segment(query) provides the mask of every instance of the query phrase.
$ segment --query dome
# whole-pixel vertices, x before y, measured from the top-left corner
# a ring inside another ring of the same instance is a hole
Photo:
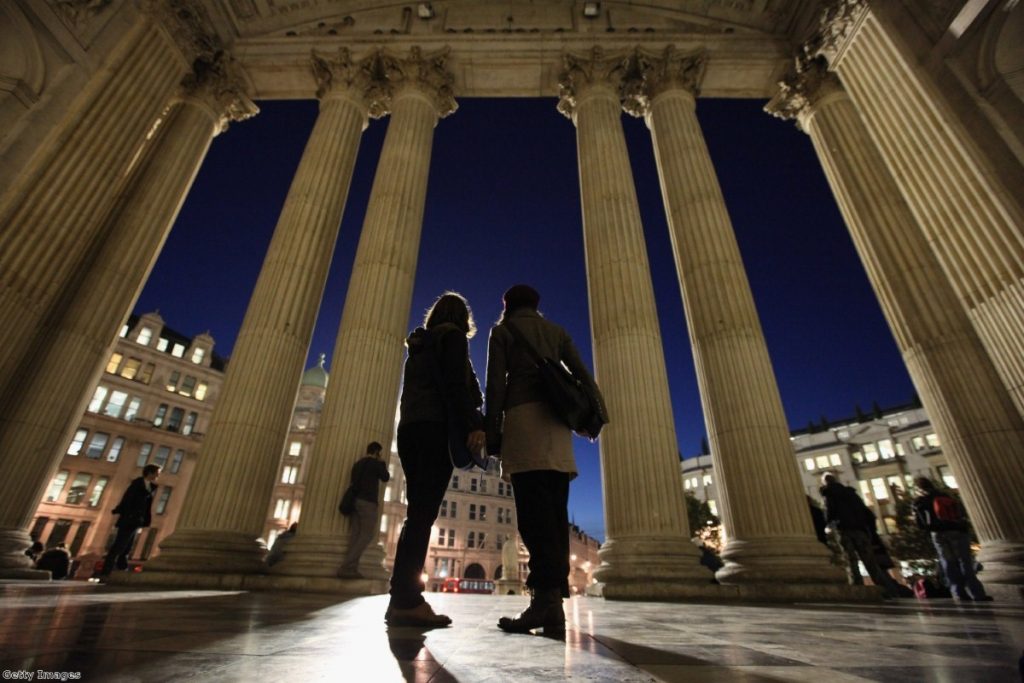
[[[326,358],[325,354],[320,354],[318,364],[308,369],[303,373],[301,381],[301,386],[311,386],[326,389],[328,383],[329,375],[324,366]]]

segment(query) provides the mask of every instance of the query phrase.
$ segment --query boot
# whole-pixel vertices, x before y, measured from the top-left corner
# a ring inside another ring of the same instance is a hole
[[[499,619],[498,627],[504,631],[512,633],[527,633],[534,629],[543,628],[545,636],[564,636],[565,630],[565,619],[562,604],[562,597],[558,588],[533,591],[529,607],[515,617],[503,617]]]

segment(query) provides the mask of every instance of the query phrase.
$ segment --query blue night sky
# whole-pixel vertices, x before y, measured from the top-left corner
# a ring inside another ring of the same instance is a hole
[[[867,411],[875,400],[884,407],[909,402],[914,391],[807,137],[792,125],[761,112],[762,100],[699,100],[698,113],[730,212],[757,305],[790,426],[796,430],[824,416],[834,420],[853,415],[856,403]],[[459,110],[436,128],[419,262],[409,326],[414,328],[433,299],[448,288],[468,297],[481,332],[470,344],[474,364],[481,377],[485,369],[487,329],[501,313],[501,294],[509,285],[526,281],[542,292],[541,312],[566,327],[589,362],[591,353],[574,128],[549,99],[461,99]],[[141,314],[158,308],[169,326],[190,336],[210,329],[220,354],[229,356],[278,216],[317,113],[317,102],[259,102],[263,113],[216,138],[135,311]],[[686,458],[698,454],[705,430],[649,132],[640,120],[622,117],[644,224],[664,346],[680,453]],[[309,365],[323,352],[330,358],[373,177],[388,120],[372,121],[364,134],[333,261],[309,355]],[[604,527],[597,446],[576,439],[580,477],[571,485],[570,514],[585,531],[603,540]]]

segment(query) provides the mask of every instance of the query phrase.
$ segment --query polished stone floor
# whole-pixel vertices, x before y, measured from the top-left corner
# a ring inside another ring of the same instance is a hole
[[[874,606],[800,604],[787,606],[627,603],[580,597],[566,603],[570,628],[565,643],[538,636],[504,634],[493,626],[500,615],[513,613],[525,605],[525,597],[466,595],[430,595],[431,604],[454,617],[454,626],[440,630],[388,629],[383,622],[386,596],[342,600],[323,595],[188,591],[129,590],[93,584],[43,584],[0,582],[0,671],[6,681],[22,671],[38,675],[37,671],[79,673],[81,680],[108,681],[377,681],[494,682],[551,681],[673,681],[728,682],[810,681],[826,683],[857,681],[940,681],[953,683],[1019,681],[1018,662],[1024,647],[1024,605],[992,603],[959,607],[950,601],[903,600]]]

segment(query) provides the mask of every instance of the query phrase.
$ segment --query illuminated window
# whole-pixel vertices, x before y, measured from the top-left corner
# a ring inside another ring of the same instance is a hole
[[[384,494],[383,498],[384,502],[390,502],[392,499],[392,486],[388,485],[389,486],[385,486]]]
[[[199,382],[195,391],[194,398],[200,401],[204,401],[208,391],[208,384],[205,382]]]
[[[285,466],[282,471],[281,483],[288,484],[295,484],[297,478],[298,470],[298,466]]]
[[[72,481],[71,485],[68,489],[65,500],[67,504],[77,505],[81,503],[85,497],[85,495],[92,478],[91,474],[87,473],[78,473]]]
[[[59,497],[69,477],[70,472],[66,470],[61,470],[52,479],[45,498],[45,502],[55,502]]]
[[[181,431],[182,435],[190,435],[193,431],[195,427],[198,417],[198,413],[194,412],[189,412],[184,425]]]
[[[840,455],[837,453],[830,453],[829,456],[829,461],[832,466],[841,466],[842,462]]]
[[[123,416],[123,420],[132,421],[137,414],[141,405],[141,399],[134,397],[130,401],[126,410]]]
[[[166,428],[170,431],[179,431],[184,417],[184,410],[178,407],[172,408],[171,414],[168,420]]]
[[[195,389],[196,383],[196,377],[186,375],[178,391],[182,396],[191,397]]]
[[[954,489],[958,488],[957,482],[954,476],[948,466],[939,466],[937,469],[943,482],[946,487]]]
[[[142,365],[141,359],[130,357],[125,363],[120,372],[121,376],[127,379],[131,380],[135,379],[138,374],[139,370]]]
[[[864,456],[865,462],[876,462],[879,458],[878,450],[875,445],[870,443],[862,445]]]
[[[107,397],[108,389],[100,384],[95,390],[92,398],[87,408],[88,412],[97,413],[102,405],[104,400]]]
[[[103,414],[110,417],[119,418],[123,409],[128,396],[125,392],[117,391],[116,390],[111,392],[109,400],[106,405]]]
[[[277,499],[275,506],[274,518],[279,519],[287,519],[290,510],[291,502],[289,499]]]
[[[164,446],[159,446],[153,458],[152,463],[162,468],[165,466],[170,454],[170,447]]]
[[[906,455],[905,446],[901,443],[897,442],[895,445],[895,451],[897,455],[902,457]]]
[[[804,462],[805,468],[808,471],[812,471],[816,468],[814,458],[806,458]]]
[[[380,529],[379,529],[382,533],[387,531],[388,520],[388,516],[386,513],[381,515],[380,525]]]
[[[153,334],[153,330],[147,326],[143,326],[140,330],[136,338],[136,342],[141,345],[148,345],[152,338]]]
[[[108,476],[100,476],[98,479],[91,492],[88,502],[88,507],[97,507],[102,497],[104,491],[109,481]]]
[[[712,485],[712,476],[708,474],[704,474],[706,475],[703,475],[703,483],[704,487]]]
[[[886,478],[887,483],[891,490],[897,490],[895,489],[904,490],[904,484],[903,479],[897,475],[893,475]]]
[[[155,504],[154,512],[159,515],[163,515],[166,511],[169,499],[172,492],[172,487],[168,486],[162,486],[160,494]]]
[[[106,460],[109,462],[117,462],[119,458],[120,453],[123,448],[125,441],[124,437],[116,437],[112,443],[107,455]]]
[[[880,478],[874,478],[870,480],[873,495],[876,500],[887,500],[889,497],[889,492],[884,479]]]
[[[137,467],[141,468],[146,465],[153,448],[153,443],[143,443],[140,448],[139,454],[137,458]]]
[[[922,450],[925,446],[925,442],[924,437],[920,436],[914,436],[911,441],[912,445],[915,450]]]
[[[185,451],[182,449],[177,449],[173,457],[170,467],[170,473],[175,474],[179,472],[185,456]]]
[[[170,375],[167,381],[166,386],[167,391],[173,392],[177,389],[177,385],[180,379],[180,371],[173,371]]]
[[[153,425],[158,427],[163,424],[169,407],[167,404],[160,404],[157,410],[153,420]]]
[[[691,480],[687,479],[685,480],[684,481],[684,490],[689,490],[690,488],[690,481]]]
[[[128,331],[129,333],[129,328],[127,324],[126,324],[122,326],[122,327],[119,334],[119,337],[123,338],[127,337]]]
[[[201,364],[205,357],[206,350],[201,347],[197,347],[193,349],[191,357],[191,362],[197,364]]]
[[[871,496],[870,487],[868,482],[864,480],[859,480],[858,482],[861,493],[866,503],[870,504],[874,501]]]
[[[717,504],[715,500],[709,499],[707,502],[707,504],[711,513],[716,516],[718,515]]]
[[[294,441],[290,443],[288,453],[290,456],[297,457],[301,454],[302,446],[301,442]]]
[[[935,433],[930,433],[925,435],[925,440],[928,446],[932,448],[940,448],[940,443],[939,439]]]
[[[93,436],[88,446],[85,454],[87,458],[97,459],[101,456],[107,444],[109,438],[109,434],[97,432]]]
[[[67,451],[67,455],[76,456],[80,453],[86,437],[89,432],[85,429],[78,429]]]
[[[169,340],[164,337],[160,337],[157,346],[157,350],[162,352],[166,350],[169,344]]]
[[[172,348],[171,355],[178,358],[182,358],[184,354],[185,350],[185,346],[179,343],[175,343]]]
[[[878,442],[878,447],[880,455],[883,460],[886,460],[895,458],[895,451],[891,440],[887,439]]]
[[[123,354],[115,352],[111,356],[106,367],[105,372],[112,374],[116,374],[118,368],[123,358]]]

